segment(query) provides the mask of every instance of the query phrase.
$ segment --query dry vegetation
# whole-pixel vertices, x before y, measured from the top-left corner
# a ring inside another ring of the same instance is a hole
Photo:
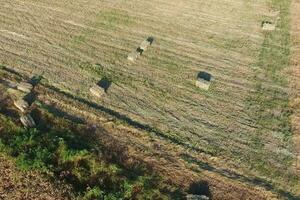
[[[291,77],[290,82],[291,92],[292,90],[291,97],[291,102],[290,100],[291,107],[294,111],[291,119],[294,136],[295,153],[296,153],[297,158],[295,161],[295,168],[297,171],[299,175],[300,173],[300,95],[299,97],[300,91],[300,71],[299,67],[300,63],[300,23],[299,25],[300,16],[299,12],[300,6],[300,2],[298,1],[293,1],[291,7],[291,15],[292,21],[291,25],[292,41],[292,53],[293,57],[292,57],[290,73]]]
[[[69,189],[61,184],[59,185],[54,185],[51,183],[38,172],[22,172],[16,168],[14,163],[11,159],[1,153],[0,156],[0,199],[3,200],[13,200],[11,199],[18,200],[26,199],[39,200],[43,199],[46,200],[62,200],[67,198],[68,196],[62,192],[71,194]]]
[[[53,114],[81,124],[100,124],[118,143],[128,147],[128,154],[132,159],[141,160],[151,166],[173,184],[185,188],[195,181],[206,178],[210,183],[214,199],[263,199],[278,198],[299,199],[299,175],[294,170],[295,155],[292,144],[292,135],[290,122],[289,89],[286,72],[289,62],[290,45],[289,40],[289,1],[271,0],[258,0],[246,1],[240,0],[208,1],[184,0],[142,1],[134,0],[126,1],[114,0],[62,1],[4,0],[0,9],[0,64],[24,74],[24,78],[3,70],[3,74],[27,79],[34,74],[42,75],[45,79],[36,89],[37,99],[35,106]],[[126,57],[140,42],[149,36],[153,36],[155,40],[151,47],[134,63],[127,61]],[[206,93],[193,85],[197,72],[202,70],[210,73],[216,78]],[[112,85],[101,99],[94,98],[89,93],[90,87],[104,77],[112,81]],[[271,33],[261,32],[261,22],[266,18],[274,19],[271,13],[275,10],[280,11],[277,29]],[[98,139],[110,143],[99,134]]]

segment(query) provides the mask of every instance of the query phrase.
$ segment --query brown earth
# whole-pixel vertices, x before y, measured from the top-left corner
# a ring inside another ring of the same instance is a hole
[[[70,199],[68,195],[67,195],[69,191],[65,188],[60,186],[60,187],[56,186],[51,183],[45,178],[40,174],[36,172],[23,172],[16,169],[15,165],[12,160],[0,153],[0,200],[59,200]]]

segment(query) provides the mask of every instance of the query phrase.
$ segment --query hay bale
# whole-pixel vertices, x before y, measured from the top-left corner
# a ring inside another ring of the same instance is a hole
[[[105,94],[105,92],[104,88],[101,87],[95,84],[95,85],[90,88],[90,91],[92,94],[93,95],[100,98],[101,97]]]
[[[196,82],[196,86],[204,90],[208,90],[210,86],[211,82],[213,79],[212,75],[206,72],[201,71],[200,73],[199,71]]]
[[[273,22],[267,21],[263,21],[262,24],[262,30],[265,31],[271,31],[275,30],[276,27],[275,24],[271,23]]]
[[[209,197],[208,197],[204,195],[199,195],[189,194],[186,196],[186,200],[209,200]]]
[[[25,115],[24,115],[20,117],[20,120],[22,124],[26,127],[34,127],[36,125],[34,120],[33,119],[29,114]]]
[[[204,90],[209,90],[210,84],[210,82],[201,80],[202,79],[198,79],[197,81],[196,79],[196,86]]]
[[[29,93],[30,93],[33,88],[33,87],[30,83],[24,82],[20,82],[22,83],[17,84],[17,89],[24,92]]]
[[[17,88],[17,83],[14,82],[9,80],[9,79],[2,78],[1,80],[0,78],[0,82],[2,83],[8,87],[13,88]]]
[[[140,47],[138,47],[144,51],[146,51],[146,50],[151,44],[151,42],[147,40],[144,40],[140,45]]]
[[[139,52],[135,51],[134,51],[130,53],[127,57],[128,60],[133,62],[137,59],[140,54]]]
[[[23,112],[27,111],[25,110],[28,109],[29,105],[25,100],[21,99],[20,100],[14,101],[14,105],[22,112]]]

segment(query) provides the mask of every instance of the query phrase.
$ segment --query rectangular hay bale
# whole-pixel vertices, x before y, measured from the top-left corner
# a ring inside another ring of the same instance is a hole
[[[210,84],[210,83],[211,82],[207,81],[201,79],[197,79],[199,80],[196,80],[196,86],[204,90],[209,90]]]
[[[34,127],[36,125],[34,120],[33,119],[29,114],[25,115],[24,115],[20,117],[20,120],[22,124],[26,127]]]
[[[14,105],[22,112],[23,112],[27,111],[25,110],[28,109],[29,105],[25,100],[21,99],[20,100],[14,101]]]
[[[140,49],[143,49],[141,50],[146,51],[147,48],[151,45],[150,41],[146,40],[144,40],[140,45]]]
[[[101,97],[105,94],[105,92],[103,88],[95,84],[95,85],[90,88],[90,91],[92,94],[93,95],[100,98]]]
[[[214,79],[212,75],[211,74],[204,71],[200,71],[197,76],[196,85],[198,87],[205,90],[208,90],[212,80]]]
[[[17,89],[26,93],[30,93],[33,88],[33,87],[30,83],[24,82],[19,83],[17,85]]]
[[[139,52],[135,51],[134,51],[130,53],[127,57],[128,60],[133,62],[137,59],[140,54]]]
[[[262,30],[265,31],[271,31],[275,30],[276,26],[276,25],[270,22],[266,21],[265,20],[262,24]]]

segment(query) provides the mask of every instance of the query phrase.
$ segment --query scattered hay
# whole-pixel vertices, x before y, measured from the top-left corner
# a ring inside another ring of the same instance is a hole
[[[93,95],[100,98],[101,97],[105,94],[105,89],[95,84],[95,85],[90,88],[90,91],[92,94]]]
[[[200,73],[199,71],[196,82],[196,86],[202,89],[207,90],[209,89],[211,82],[213,79],[212,75],[206,72],[201,71]]]
[[[25,112],[27,108],[28,110],[29,106],[29,105],[25,100],[21,99],[20,100],[14,101],[14,105],[22,112]]]
[[[36,125],[35,122],[32,117],[28,114],[26,115],[24,115],[20,117],[20,120],[21,122],[24,126],[29,128],[30,127],[34,127]]]
[[[30,93],[33,88],[33,87],[30,83],[24,82],[20,82],[22,83],[17,84],[17,89],[26,93]]]
[[[135,51],[134,51],[130,53],[127,58],[128,60],[133,62],[137,59],[140,54],[139,52]]]
[[[262,30],[265,31],[271,31],[275,30],[276,26],[275,24],[269,21],[263,21],[262,24]]]

